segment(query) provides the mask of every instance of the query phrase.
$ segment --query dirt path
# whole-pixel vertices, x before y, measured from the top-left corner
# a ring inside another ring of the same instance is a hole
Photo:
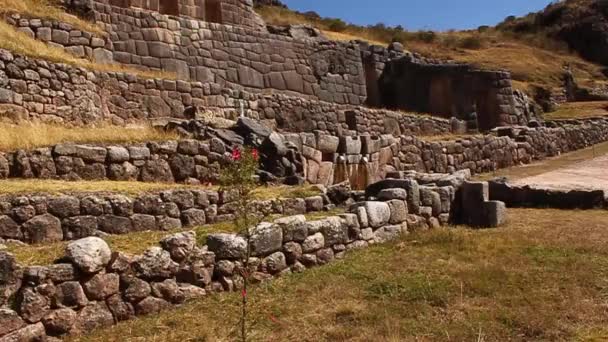
[[[552,171],[529,177],[513,180],[513,184],[528,185],[535,187],[560,189],[603,190],[608,191],[608,154],[586,161],[574,164]]]

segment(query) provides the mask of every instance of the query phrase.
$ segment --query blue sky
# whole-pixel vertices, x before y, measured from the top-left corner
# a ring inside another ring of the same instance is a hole
[[[407,29],[412,30],[426,29],[439,30],[476,28],[482,25],[495,25],[509,15],[521,15],[544,8],[552,0],[370,0],[283,0],[283,2],[291,8],[301,11],[314,11],[325,17],[336,17],[352,23],[366,25],[381,22],[392,26],[401,25]]]

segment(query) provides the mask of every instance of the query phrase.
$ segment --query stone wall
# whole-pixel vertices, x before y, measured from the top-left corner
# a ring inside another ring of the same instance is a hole
[[[9,341],[42,340],[44,336],[62,336],[68,334],[84,333],[138,316],[154,314],[189,300],[222,291],[235,291],[241,288],[242,280],[240,271],[246,248],[245,238],[234,234],[212,234],[207,237],[207,246],[198,246],[195,232],[187,232],[167,237],[160,242],[160,247],[151,247],[141,255],[133,256],[118,252],[112,253],[105,242],[97,238],[89,238],[73,242],[66,247],[66,256],[53,265],[24,267],[19,265],[11,254],[0,252],[0,268],[4,271],[0,280],[0,338]],[[341,259],[347,251],[393,240],[409,230],[409,222],[417,222],[419,218],[407,214],[407,204],[402,200],[392,200],[388,202],[366,202],[357,207],[357,212],[310,222],[302,216],[284,218],[271,223],[263,223],[253,230],[251,245],[253,256],[250,261],[252,277],[256,282],[326,264],[336,259]]]
[[[526,185],[514,185],[499,181],[492,181],[488,183],[492,200],[498,200],[503,202],[510,207],[520,207],[527,208],[531,207],[544,208],[573,209],[587,209],[608,208],[608,195],[602,190],[576,190],[548,189],[537,187],[533,187]]]
[[[152,1],[146,0],[92,0],[89,2],[126,8],[132,7],[167,15],[182,16],[198,19],[203,21],[228,25],[241,26],[256,29],[262,29],[266,26],[263,21],[253,9],[253,2],[250,0],[156,0]]]
[[[502,71],[479,70],[467,64],[436,60],[405,51],[400,43],[393,43],[387,48],[362,44],[362,50],[369,105],[429,113],[447,118],[455,117],[462,120],[472,121],[473,126],[485,131],[498,126],[525,124],[536,117],[531,111],[521,93],[513,91],[510,73]]]
[[[124,8],[93,1],[92,8],[96,23],[104,28],[108,33],[106,37],[97,37],[93,34],[75,29],[70,25],[46,20],[23,18],[17,15],[8,21],[34,37],[65,48],[82,56],[92,57],[101,64],[114,62],[146,70],[161,70],[175,73],[178,79],[214,83],[233,89],[246,89],[256,93],[269,88],[279,92],[332,102],[358,105],[364,103],[366,96],[359,45],[348,43],[295,39],[245,27],[217,24],[181,17],[169,16],[133,8]],[[226,0],[221,6],[230,6]]]
[[[220,84],[163,79],[148,79],[124,73],[91,71],[66,65],[32,59],[0,49],[0,118],[17,122],[26,120],[78,125],[95,124],[103,121],[121,125],[128,123],[139,123],[159,118],[192,118],[193,109],[205,109],[229,119],[235,119],[242,113],[247,116],[262,120],[282,130],[294,132],[321,130],[337,135],[349,135],[348,131],[378,135],[386,133],[401,134],[444,134],[452,131],[452,122],[448,120],[390,111],[326,102],[281,94],[262,94],[223,88]]]
[[[531,162],[608,141],[608,119],[599,118],[576,122],[560,123],[550,122],[557,127],[522,128],[500,128],[494,134],[483,136],[470,136],[455,140],[428,141],[416,136],[407,135],[396,137],[390,134],[337,136],[318,131],[310,133],[274,133],[266,128],[254,129],[261,142],[262,168],[278,177],[297,177],[302,181],[329,186],[348,180],[354,189],[363,189],[368,185],[385,178],[389,172],[410,170],[443,173],[469,168],[473,173],[481,173]],[[240,125],[233,130],[209,130],[209,135],[198,140],[192,139],[113,146],[64,144],[28,151],[24,150],[0,153],[0,178],[39,178],[73,180],[105,179],[156,182],[181,182],[196,184],[202,182],[217,181],[222,167],[230,162],[230,148],[244,144],[245,138],[254,131],[241,132]]]
[[[36,244],[78,239],[93,236],[102,236],[108,234],[123,234],[145,231],[164,231],[233,220],[236,208],[234,201],[238,198],[234,193],[214,190],[198,190],[193,188],[143,193],[137,196],[104,192],[92,192],[52,195],[43,193],[34,194],[0,195],[0,239],[21,241]],[[294,215],[321,211],[332,203],[323,193],[306,198],[293,198],[256,201],[255,205],[258,211],[265,214]]]

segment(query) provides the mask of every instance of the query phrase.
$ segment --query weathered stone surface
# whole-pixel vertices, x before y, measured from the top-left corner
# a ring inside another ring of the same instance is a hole
[[[406,200],[407,198],[407,192],[405,189],[395,188],[393,189],[385,189],[381,190],[378,194],[378,199],[383,201],[387,201],[395,199],[400,200]]]
[[[324,237],[325,246],[331,246],[337,244],[342,244],[348,242],[348,228],[342,221],[339,217],[331,217],[326,219],[322,220],[322,227],[321,231]]]
[[[268,273],[272,274],[276,274],[282,271],[287,268],[287,265],[285,255],[281,252],[277,252],[270,255],[263,259],[262,264],[263,269],[265,269]]]
[[[18,313],[14,311],[7,308],[0,308],[0,336],[3,336],[7,334],[17,330],[25,326],[25,322],[23,320],[18,314]]]
[[[160,244],[164,249],[168,251],[173,259],[179,262],[185,259],[193,250],[196,245],[196,234],[194,231],[190,231],[169,236],[161,240]]]
[[[164,310],[168,309],[170,307],[170,303],[162,299],[153,297],[147,297],[135,305],[135,311],[137,315],[146,315],[157,314]]]
[[[401,226],[385,226],[381,228],[380,228],[374,232],[374,241],[378,243],[384,243],[397,239],[400,235],[402,231],[402,230]]]
[[[406,221],[408,212],[407,209],[407,203],[402,200],[396,199],[387,201],[390,209],[390,224],[399,224]]]
[[[278,219],[274,221],[275,224],[282,228],[283,234],[283,242],[293,241],[302,242],[305,240],[308,235],[308,227],[306,224],[306,219],[304,215],[297,215]]]
[[[112,314],[109,310],[106,304],[102,302],[91,302],[78,313],[77,323],[76,325],[79,331],[85,332],[89,332],[95,329],[110,326],[114,324],[114,320]]]
[[[29,220],[22,225],[25,240],[31,243],[43,243],[61,241],[63,238],[63,233],[60,220],[55,216],[48,214],[37,216]]]
[[[94,235],[94,234],[98,227],[97,221],[97,217],[93,216],[76,216],[74,217],[70,217],[63,220],[62,225],[65,240],[74,240],[88,237]]]
[[[323,234],[319,232],[306,238],[304,242],[302,244],[302,249],[304,253],[308,253],[317,251],[325,246],[325,240]]]
[[[15,295],[21,286],[22,282],[22,271],[15,258],[12,254],[0,250],[0,306],[2,306],[14,295]]]
[[[77,276],[79,275],[77,269],[76,271],[75,266],[69,263],[61,263],[55,264],[46,267],[48,279],[55,283],[59,283],[63,282],[76,280]]]
[[[151,288],[149,284],[145,281],[138,278],[133,277],[129,277],[124,280],[125,284],[126,282],[127,287],[124,293],[124,298],[130,302],[135,303],[145,298],[151,294]]]
[[[170,253],[159,247],[151,247],[145,251],[143,255],[134,261],[133,265],[137,275],[147,279],[165,279],[173,277],[178,272],[179,265],[172,260]]]
[[[80,202],[77,197],[67,196],[63,196],[61,197],[53,198],[49,200],[48,205],[48,209],[50,213],[57,217],[62,218],[76,216],[80,215]]]
[[[169,279],[158,283],[154,283],[151,285],[152,289],[152,294],[156,297],[161,298],[171,303],[178,304],[183,303],[186,299],[184,295],[179,287],[177,283],[174,279]]]
[[[106,274],[97,274],[90,279],[83,283],[84,290],[87,296],[91,300],[102,301],[111,296],[119,292],[119,288],[120,282],[119,275],[114,273],[110,273]]]
[[[77,307],[77,308],[85,306],[89,302],[80,283],[75,281],[70,281],[59,284],[56,288],[55,302],[58,306],[63,307]]]
[[[204,210],[198,209],[190,209],[182,211],[181,217],[185,225],[186,226],[191,227],[196,226],[200,226],[206,224],[206,215]]]
[[[263,256],[281,250],[283,239],[283,232],[280,226],[276,224],[262,223],[251,230],[250,246],[252,255],[255,256]]]
[[[95,273],[100,271],[105,268],[111,259],[111,251],[107,243],[102,239],[95,237],[90,237],[72,242],[66,247],[66,257],[82,271],[86,273]]]
[[[134,309],[131,303],[125,302],[119,294],[116,294],[109,297],[106,301],[106,303],[116,322],[117,321],[122,321],[131,319],[134,315]]]
[[[368,220],[369,224],[372,228],[378,228],[384,225],[389,222],[391,215],[390,207],[387,203],[383,202],[365,202],[364,206],[367,213]]]
[[[207,238],[207,244],[209,251],[214,252],[217,258],[222,259],[242,259],[246,255],[247,243],[244,238],[235,234],[226,234],[221,233],[217,234],[210,234]]]
[[[34,341],[38,341],[42,340],[45,336],[45,328],[43,324],[39,322],[39,323],[28,325],[7,335],[2,337],[2,342],[11,342]]]
[[[19,312],[21,317],[26,321],[30,323],[35,323],[40,321],[46,314],[50,308],[50,300],[44,296],[38,293],[32,288],[26,288],[21,291],[19,305]]]
[[[60,335],[68,334],[74,332],[76,324],[77,318],[77,313],[73,310],[69,308],[59,308],[61,309],[54,310],[50,312],[42,318],[42,322],[48,334],[55,336]]]
[[[23,238],[23,235],[19,226],[13,219],[5,215],[0,215],[0,238],[9,239],[15,239],[19,240]]]
[[[283,250],[282,250],[285,255],[287,263],[291,265],[292,264],[296,263],[301,257],[303,253],[302,247],[299,243],[295,242],[288,242],[283,245]]]

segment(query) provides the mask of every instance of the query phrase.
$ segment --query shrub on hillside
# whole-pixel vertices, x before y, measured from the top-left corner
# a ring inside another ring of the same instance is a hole
[[[478,35],[474,35],[463,38],[459,42],[459,47],[465,49],[475,50],[479,49],[483,47],[483,42],[482,38]]]

